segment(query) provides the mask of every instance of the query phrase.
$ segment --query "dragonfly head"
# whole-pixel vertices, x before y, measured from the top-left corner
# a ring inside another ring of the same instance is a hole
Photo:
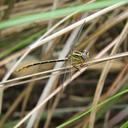
[[[83,59],[89,59],[90,56],[88,51],[86,50],[84,50],[82,54]]]

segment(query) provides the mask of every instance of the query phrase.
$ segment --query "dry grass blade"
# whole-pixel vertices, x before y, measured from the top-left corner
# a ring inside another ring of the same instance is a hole
[[[102,72],[98,83],[97,86],[95,94],[92,105],[93,107],[96,108],[97,105],[101,94],[103,89],[104,83],[106,79],[106,78],[111,66],[111,63],[109,62],[107,62]],[[128,22],[127,22],[121,34],[119,35],[118,40],[116,38],[116,43],[111,53],[111,55],[115,54],[116,53],[118,49],[121,44],[121,42],[122,44],[124,40],[127,36],[128,26]],[[96,109],[95,109],[94,110],[91,112],[90,119],[89,127],[92,128],[94,127],[95,117],[96,113]]]
[[[12,83],[10,83],[5,86],[4,85],[4,89],[5,89],[16,86],[25,84],[31,82],[37,81],[50,78],[51,76],[52,78],[52,75],[61,75],[70,71],[64,72],[66,71],[59,73],[58,72],[54,73],[51,75],[41,76],[36,78],[33,78],[29,80],[24,80],[20,82]]]
[[[0,84],[9,84],[13,82],[15,83],[16,81],[21,80],[27,79],[33,77],[39,77],[41,75],[45,75],[49,73],[54,73],[55,72],[67,70],[71,68],[71,66],[67,66],[69,67],[60,68],[56,69],[52,70],[54,69],[50,70],[41,72],[29,75],[23,76],[24,77],[19,77],[5,81],[6,82],[0,82]],[[1,88],[3,88],[2,86]]]
[[[3,89],[7,89],[7,88],[21,84],[27,83],[31,81],[35,81],[48,78],[51,76],[49,75],[40,77],[40,75],[45,75],[43,74],[52,73],[57,74],[59,73],[53,73],[56,72],[61,71],[61,73],[59,74],[62,74],[65,72],[62,72],[63,70],[73,68],[73,66],[68,66],[70,67],[66,67],[58,69],[51,70],[44,72],[37,73],[35,74],[29,75],[22,77],[17,78],[9,80],[5,82],[1,82],[0,84],[7,84],[4,88],[2,87]],[[122,57],[127,56],[127,51],[126,53],[118,54],[120,55],[106,57],[98,59],[94,59],[87,62],[85,62],[85,64],[82,65],[86,67],[93,65],[95,65],[95,64],[103,62],[109,60],[116,59]],[[36,77],[34,76],[39,77],[31,80],[24,80],[25,79],[31,77]],[[16,82],[19,80],[23,80],[22,82]]]
[[[108,90],[104,95],[104,96],[101,97],[101,100],[103,100],[108,97],[115,94],[122,86],[122,84],[120,84],[120,83],[126,74],[127,74],[128,70],[128,63],[122,70],[117,77]]]

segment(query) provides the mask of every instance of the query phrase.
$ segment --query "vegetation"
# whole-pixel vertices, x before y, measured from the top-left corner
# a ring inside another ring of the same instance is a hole
[[[116,128],[128,128],[128,106],[127,102],[128,98],[128,31],[128,0],[73,0],[75,1],[67,0],[44,0],[40,1],[30,0],[1,0],[0,3],[0,70],[0,107],[1,111],[0,124],[0,128],[16,128],[20,127],[33,128],[43,128],[87,128]],[[56,59],[69,61],[54,62]],[[46,62],[50,61],[55,63],[48,63],[42,64],[41,61]],[[70,56],[70,59],[65,59]]]

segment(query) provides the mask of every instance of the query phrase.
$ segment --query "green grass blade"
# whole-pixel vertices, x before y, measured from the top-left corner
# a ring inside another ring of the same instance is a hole
[[[87,111],[80,114],[75,117],[74,117],[68,121],[63,123],[63,124],[60,125],[56,128],[63,128],[72,123],[85,116],[90,113],[93,109],[93,107],[89,107]],[[113,101],[111,100],[114,100],[127,93],[128,93],[128,89],[124,89],[126,90],[120,92],[116,94],[104,101],[98,104],[97,107],[98,108],[102,106],[107,104],[108,103]],[[128,85],[126,86],[127,88],[128,86]]]
[[[122,0],[117,0],[109,1],[111,0],[105,1],[107,0],[103,0],[101,1],[97,1],[93,3],[91,3],[87,5],[86,4],[82,5],[75,6],[71,7],[64,8],[62,9],[58,9],[53,11],[47,12],[43,12],[35,14],[24,16],[15,17],[14,19],[10,19],[6,21],[2,21],[0,24],[0,29],[3,29],[17,25],[23,24],[32,23],[39,20],[45,20],[43,21],[53,19],[64,16],[68,15],[76,11],[82,12],[87,11],[103,8],[117,3],[122,1]],[[124,2],[128,3],[128,0],[123,0],[123,3]]]
[[[128,121],[127,121],[119,128],[128,128]]]
[[[0,54],[0,59],[18,50],[26,46],[31,43],[34,39],[40,37],[38,36],[42,35],[43,32],[44,34],[44,30],[42,31],[43,30],[39,31],[39,32],[32,35],[26,39],[25,39],[22,41],[16,42],[18,43],[14,46],[6,50]]]

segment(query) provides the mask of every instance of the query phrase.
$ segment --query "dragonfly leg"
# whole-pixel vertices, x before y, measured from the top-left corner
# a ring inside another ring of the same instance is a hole
[[[80,71],[80,68],[75,65],[72,66],[77,70]]]
[[[78,67],[76,64],[77,63],[73,63],[72,66],[79,71],[80,71],[79,65]]]

